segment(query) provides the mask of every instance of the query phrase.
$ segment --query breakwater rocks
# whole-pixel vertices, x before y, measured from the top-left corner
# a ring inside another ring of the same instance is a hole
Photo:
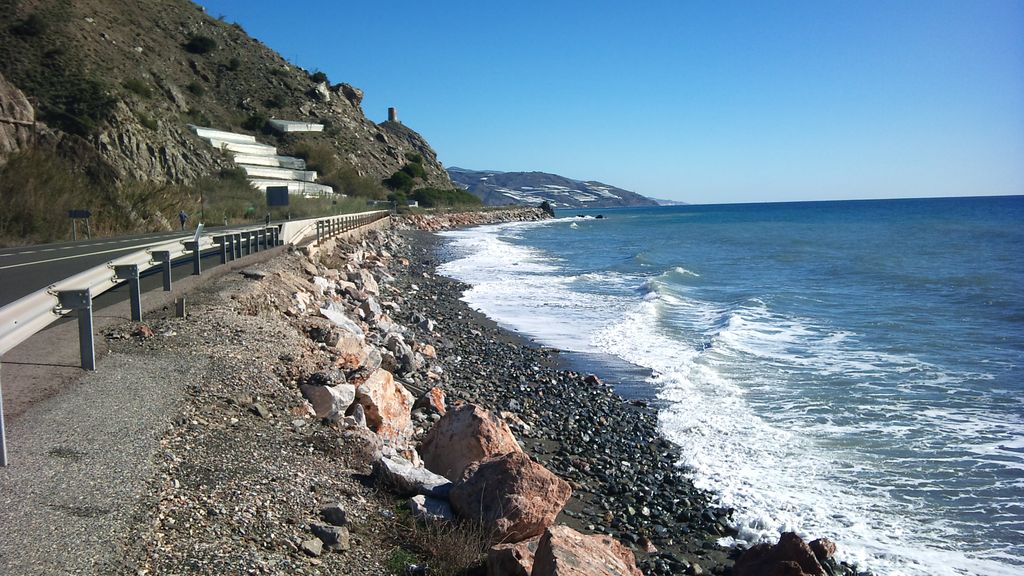
[[[524,207],[506,208],[447,213],[413,214],[403,216],[396,221],[397,229],[428,231],[434,232],[453,228],[486,224],[520,221],[531,221],[548,219],[552,215],[541,208]]]
[[[350,242],[333,241],[268,262],[232,278],[192,306],[201,321],[164,320],[121,340],[207,364],[205,379],[188,385],[189,400],[166,437],[150,530],[139,538],[141,573],[208,573],[213,571],[275,573],[555,575],[720,574],[768,574],[788,565],[790,550],[803,554],[789,574],[816,573],[803,548],[788,540],[785,549],[758,549],[755,560],[736,559],[740,551],[720,548],[715,541],[729,533],[729,510],[720,508],[686,479],[677,449],[658,435],[655,411],[642,403],[624,401],[596,376],[560,369],[557,352],[533,346],[493,324],[458,300],[464,286],[435,275],[437,237],[417,231],[373,232]],[[834,549],[819,541],[811,551],[822,573],[846,573],[826,556]],[[444,227],[480,223],[446,216]]]

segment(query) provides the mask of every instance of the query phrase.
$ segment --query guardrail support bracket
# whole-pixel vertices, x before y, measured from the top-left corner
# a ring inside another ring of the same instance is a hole
[[[186,250],[192,251],[193,271],[193,275],[201,275],[201,250],[198,241],[186,241],[184,244]]]
[[[224,236],[220,236],[213,238],[219,247],[220,259],[220,263],[224,265],[227,261],[227,238]]]
[[[95,370],[95,350],[93,332],[93,314],[91,294],[89,290],[71,290],[58,292],[58,298],[61,309],[77,310],[78,316],[81,364],[83,369],[90,370]]]
[[[141,299],[139,277],[139,269],[137,265],[117,265],[114,267],[116,279],[121,280],[127,280],[129,285],[129,290],[131,314],[131,320],[137,322],[141,321]]]
[[[163,291],[170,291],[172,288],[171,263],[171,251],[153,251],[152,254],[154,261],[160,263],[162,271],[163,287]]]

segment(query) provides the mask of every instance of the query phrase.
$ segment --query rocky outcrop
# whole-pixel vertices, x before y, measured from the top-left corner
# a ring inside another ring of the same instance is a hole
[[[546,530],[540,540],[535,554],[531,576],[643,576],[642,572],[637,569],[634,554],[616,540],[604,535],[585,535],[565,526],[552,526]]]
[[[466,404],[446,413],[429,432],[419,449],[427,468],[454,481],[461,478],[465,469],[471,464],[484,459],[509,453],[522,451],[511,431],[505,422],[492,413],[474,404]]]
[[[35,111],[23,92],[9,82],[0,73],[0,167],[4,164],[8,156],[28,146],[34,137],[35,119]]]
[[[819,576],[825,573],[815,553],[810,546],[794,533],[788,532],[782,534],[778,543],[774,545],[766,544],[759,544],[751,547],[736,561],[733,571],[734,576]],[[819,549],[824,553],[829,547],[824,542],[816,541]]]
[[[285,118],[325,124],[325,133],[301,139],[327,148],[361,175],[379,181],[403,167],[413,155],[422,157],[429,186],[454,187],[432,148],[423,137],[402,123],[375,123],[362,111],[363,91],[295,66],[237,26],[207,15],[189,2],[130,2],[102,0],[88,3],[66,3],[59,17],[46,17],[45,34],[17,34],[9,24],[56,8],[39,9],[39,2],[13,4],[0,31],[0,72],[25,92],[57,134],[55,142],[72,133],[101,157],[105,168],[113,172],[119,181],[138,180],[165,183],[191,183],[197,178],[230,167],[230,160],[189,133],[185,125],[191,123],[226,130],[260,134],[266,118]],[[287,155],[297,139],[272,135],[271,142]],[[207,46],[201,50],[187,49],[190,38],[202,38]],[[386,110],[377,111],[382,119]]]
[[[450,494],[451,506],[458,516],[480,523],[495,542],[518,542],[538,535],[551,525],[570,497],[572,492],[569,484],[521,452],[514,452],[505,455],[470,464],[465,471],[463,479],[456,483]]]
[[[356,388],[356,400],[364,409],[368,426],[383,439],[398,444],[404,444],[412,434],[411,412],[414,399],[405,387],[395,381],[392,374],[386,370],[378,369],[364,382]]]

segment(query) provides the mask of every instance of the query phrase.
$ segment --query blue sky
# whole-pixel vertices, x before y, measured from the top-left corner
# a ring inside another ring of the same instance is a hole
[[[426,137],[446,166],[511,171],[545,171],[579,179],[598,180],[650,196],[699,203],[969,195],[1024,194],[1024,0],[743,2],[620,1],[412,2],[201,0],[208,13],[242,25],[246,31],[301,67],[326,72],[332,82],[347,82],[365,90],[363,109],[369,118],[382,122],[388,106],[397,106],[400,120]]]

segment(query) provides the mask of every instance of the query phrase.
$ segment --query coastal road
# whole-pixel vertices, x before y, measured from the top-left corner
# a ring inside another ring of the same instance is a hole
[[[191,240],[192,232],[174,232],[115,238],[100,238],[68,243],[26,246],[0,250],[0,307],[65,278],[131,252],[178,238]]]

